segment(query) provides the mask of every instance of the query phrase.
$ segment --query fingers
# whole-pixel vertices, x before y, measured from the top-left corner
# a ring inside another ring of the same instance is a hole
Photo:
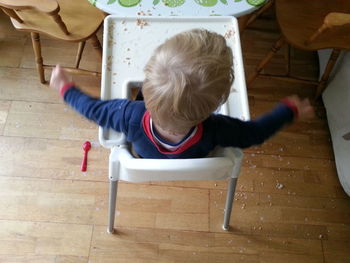
[[[59,69],[59,67],[57,64],[55,68],[53,68],[51,75],[50,83],[57,77]]]
[[[315,113],[314,109],[309,100],[310,99],[303,99],[300,104],[300,108],[301,114],[302,119],[310,119],[315,117]]]
[[[50,81],[50,86],[52,87],[56,74],[56,66],[52,71]]]
[[[64,73],[60,65],[55,65],[57,66],[53,69],[52,74],[56,76],[61,75],[59,74],[64,74]]]
[[[308,116],[313,118],[314,116],[315,118],[315,112],[314,108],[311,104],[309,100],[309,98],[308,100],[307,98],[303,100],[303,106],[304,106],[306,111],[308,112]]]
[[[60,67],[61,66],[57,65],[53,68],[52,74],[57,74],[58,70],[59,72]]]
[[[57,67],[54,67],[51,74],[51,78],[50,83],[54,78],[55,76],[56,78],[58,67],[58,65],[55,66]]]
[[[308,98],[301,99],[296,95],[292,95],[287,98],[287,99],[291,101],[296,107],[298,110],[299,115],[298,118],[299,120],[303,120],[310,119],[315,117],[315,112],[313,107],[310,102]]]
[[[306,98],[301,101],[303,105],[310,105],[311,107],[311,104],[308,98]]]
[[[50,80],[50,87],[55,89],[59,89],[63,82],[65,82],[66,77],[60,65],[55,65],[57,66],[53,68]]]

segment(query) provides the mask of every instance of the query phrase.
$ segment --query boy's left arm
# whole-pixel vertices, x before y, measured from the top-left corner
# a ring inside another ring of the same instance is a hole
[[[229,146],[245,148],[262,143],[273,135],[287,124],[292,122],[297,119],[305,119],[310,118],[314,115],[313,109],[308,100],[301,100],[295,96],[291,96],[281,101],[281,103],[270,112],[265,114],[256,120],[248,121],[243,121],[224,116],[219,120],[217,129],[222,131],[218,133],[218,137],[217,139],[220,145],[225,146]]]

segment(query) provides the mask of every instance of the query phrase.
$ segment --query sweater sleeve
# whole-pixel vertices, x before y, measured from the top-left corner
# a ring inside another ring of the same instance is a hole
[[[75,110],[84,116],[88,119],[93,121],[104,128],[111,128],[119,132],[127,133],[127,126],[125,118],[125,112],[126,108],[130,101],[126,99],[102,100],[95,98],[89,96],[84,93],[75,87],[71,87],[65,91],[63,95],[64,101],[68,104]]]
[[[242,148],[246,148],[255,145],[261,144],[287,124],[292,122],[296,114],[294,109],[285,103],[281,103],[270,112],[253,121],[244,121],[226,116],[220,115],[216,115],[216,140],[219,145],[226,147],[230,146]]]

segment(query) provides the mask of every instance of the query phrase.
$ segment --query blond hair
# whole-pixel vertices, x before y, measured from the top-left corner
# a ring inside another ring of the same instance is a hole
[[[167,40],[157,48],[152,56],[149,60],[144,69],[145,77],[142,90],[147,110],[149,111],[154,122],[164,130],[176,133],[182,133],[206,119],[213,112],[222,104],[227,100],[233,80],[232,57],[232,51],[227,45],[224,37],[216,33],[205,30],[196,29],[178,34]]]

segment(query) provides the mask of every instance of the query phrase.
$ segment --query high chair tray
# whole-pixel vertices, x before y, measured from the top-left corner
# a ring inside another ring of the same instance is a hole
[[[231,93],[228,100],[219,110],[220,113],[245,120],[249,119],[249,113],[241,49],[238,26],[236,18],[232,17],[217,16],[207,17],[178,17],[174,16],[170,17],[124,17],[111,15],[106,18],[104,24],[103,51],[102,76],[101,85],[101,98],[105,100],[119,98],[128,98],[130,83],[140,83],[144,77],[143,68],[152,54],[155,48],[167,39],[178,33],[196,28],[202,28],[219,33],[225,37],[229,46],[232,48],[233,54],[234,73],[235,77]],[[109,129],[99,128],[99,142],[105,147],[109,148],[125,143],[125,136],[119,133]]]

